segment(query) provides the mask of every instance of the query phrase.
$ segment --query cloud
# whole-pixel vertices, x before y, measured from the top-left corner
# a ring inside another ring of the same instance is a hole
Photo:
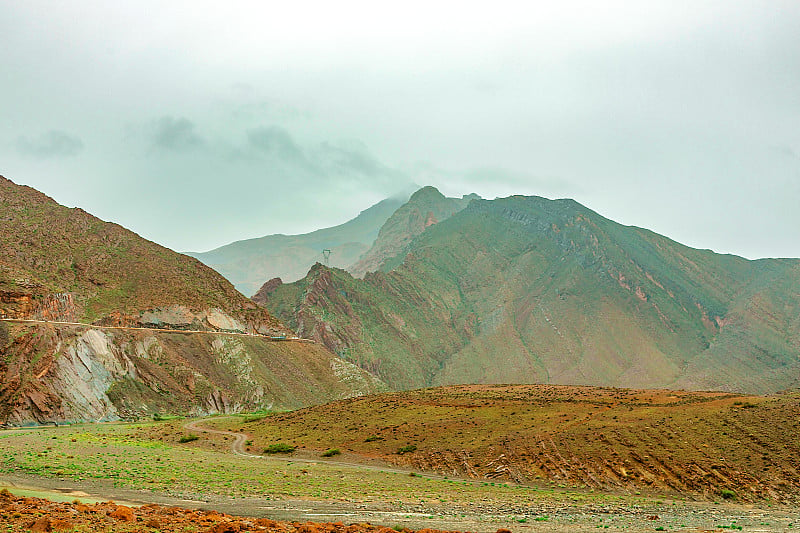
[[[177,118],[170,116],[165,116],[158,119],[152,124],[151,135],[151,141],[154,147],[162,151],[183,152],[190,151],[199,147],[205,144],[204,139],[195,132],[195,123],[185,118]]]
[[[501,183],[513,186],[528,188],[541,188],[551,191],[574,191],[574,187],[566,180],[556,177],[550,177],[534,175],[526,172],[519,172],[500,167],[479,167],[468,170],[462,174],[465,183],[477,184],[486,183]]]
[[[19,137],[16,142],[17,149],[22,155],[38,159],[43,159],[75,156],[83,150],[84,145],[81,139],[76,136],[60,130],[50,130],[35,138]]]
[[[328,173],[341,176],[355,178],[366,178],[379,182],[394,182],[399,179],[407,179],[406,175],[399,170],[388,167],[376,158],[361,143],[349,143],[351,146],[342,146],[324,142],[313,152],[318,165],[324,168]]]
[[[277,126],[269,126],[248,130],[247,135],[248,144],[251,149],[260,153],[270,155],[282,160],[308,167],[309,163],[302,149],[294,140],[290,133],[284,128]]]

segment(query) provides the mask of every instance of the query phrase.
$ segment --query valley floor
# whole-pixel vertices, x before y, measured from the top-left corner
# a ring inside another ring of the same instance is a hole
[[[371,523],[396,528],[493,532],[502,527],[514,531],[709,531],[739,529],[746,531],[800,531],[800,508],[765,502],[757,505],[705,501],[695,502],[650,495],[628,495],[425,476],[393,467],[383,470],[375,462],[368,468],[339,461],[245,456],[229,453],[234,436],[218,434],[187,443],[154,439],[154,435],[164,431],[184,435],[184,422],[162,424],[105,424],[55,428],[0,431],[0,484],[19,496],[38,497],[66,501],[80,500],[90,504],[110,499],[130,506],[143,517],[162,512],[149,507],[137,511],[136,505],[157,504],[293,522]],[[69,509],[29,499],[30,514],[15,511],[2,515],[0,531],[24,531],[34,517],[82,516]],[[201,513],[174,531],[207,531],[211,526]],[[108,531],[132,531],[131,524],[103,518],[102,525]],[[112,507],[100,507],[104,518]]]

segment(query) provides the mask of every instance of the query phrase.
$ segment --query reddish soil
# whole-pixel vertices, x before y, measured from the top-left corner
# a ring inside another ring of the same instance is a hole
[[[265,518],[246,518],[208,510],[193,510],[177,507],[168,507],[152,504],[134,508],[110,502],[104,502],[93,505],[81,503],[59,503],[39,498],[17,497],[4,489],[0,494],[0,523],[11,527],[10,531],[29,531],[38,532],[69,531],[79,527],[86,528],[92,531],[125,532],[136,532],[156,529],[161,532],[182,532],[188,530],[209,533],[267,532],[276,533],[397,533],[392,529],[365,523],[346,525],[342,523],[281,522]],[[422,529],[417,533],[436,533],[440,530]]]

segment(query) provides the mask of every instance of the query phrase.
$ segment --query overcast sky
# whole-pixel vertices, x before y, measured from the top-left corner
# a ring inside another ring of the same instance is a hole
[[[180,251],[204,251],[231,241],[274,233],[300,233],[345,221],[373,203],[412,183],[434,185],[450,196],[476,192],[487,198],[519,193],[572,198],[616,221],[648,228],[690,245],[749,257],[800,256],[800,3],[796,1],[542,2],[522,8],[527,2],[252,2],[42,2],[29,0],[0,3],[0,174]]]

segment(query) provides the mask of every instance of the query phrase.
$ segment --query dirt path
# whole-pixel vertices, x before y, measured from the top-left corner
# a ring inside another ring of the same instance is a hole
[[[201,419],[189,422],[184,425],[184,428],[189,430],[212,434],[225,435],[234,437],[234,441],[231,445],[231,452],[236,455],[246,457],[262,459],[264,456],[247,453],[245,449],[245,444],[249,438],[248,434],[207,428],[205,428],[198,425],[206,419]]]
[[[365,457],[363,461],[373,461],[380,464],[369,464],[365,462],[353,461],[333,460],[316,456],[298,457],[297,451],[289,455],[282,455],[270,456],[269,460],[314,464],[322,463],[341,467],[379,472],[402,474],[408,474],[414,472],[416,476],[432,479],[444,479],[442,475],[430,473],[420,473],[414,470],[395,466],[385,462]],[[186,430],[234,437],[234,441],[231,445],[231,452],[239,456],[265,460],[265,455],[257,455],[246,453],[245,444],[250,437],[244,433],[212,429],[199,425],[210,418],[205,418],[189,422],[183,425]],[[486,481],[482,479],[478,480],[465,478],[459,478],[460,481],[477,484]],[[213,417],[214,420],[222,420],[234,417]]]
[[[0,320],[5,322],[42,324],[91,328],[89,329],[112,330],[139,331],[184,334],[204,334],[247,337],[251,338],[254,337],[274,342],[296,342],[315,343],[315,341],[294,336],[272,336],[253,333],[248,333],[228,331],[192,330],[168,329],[125,326],[104,326],[73,322],[53,321],[25,319],[0,318]]]

